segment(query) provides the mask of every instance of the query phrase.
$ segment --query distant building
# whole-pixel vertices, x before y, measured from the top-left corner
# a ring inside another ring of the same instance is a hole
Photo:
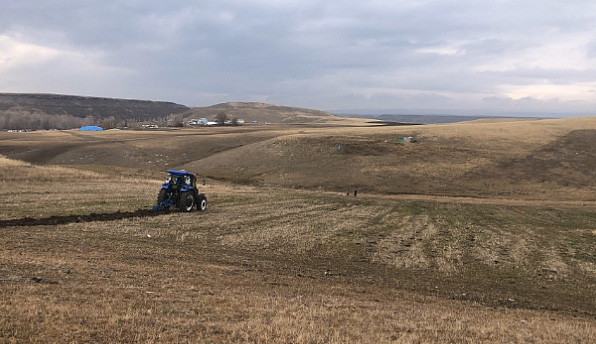
[[[102,127],[96,126],[84,126],[79,129],[82,131],[103,131],[104,129]]]
[[[208,121],[207,118],[201,118],[199,119],[190,119],[188,123],[190,125],[207,125]]]

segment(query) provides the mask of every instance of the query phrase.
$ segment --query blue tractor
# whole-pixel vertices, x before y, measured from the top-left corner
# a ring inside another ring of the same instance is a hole
[[[188,212],[192,211],[195,206],[198,210],[203,211],[207,209],[207,199],[205,193],[200,193],[196,185],[196,177],[193,173],[182,170],[168,170],[168,178],[161,187],[158,196],[157,205],[152,208],[155,212],[169,209],[172,206],[178,207],[182,211]]]

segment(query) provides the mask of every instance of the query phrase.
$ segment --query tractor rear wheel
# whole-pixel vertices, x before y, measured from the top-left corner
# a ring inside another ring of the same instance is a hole
[[[200,194],[202,195],[199,195],[199,200],[197,204],[197,206],[198,210],[203,211],[205,211],[207,207],[207,199],[205,195],[204,194]]]
[[[158,192],[157,203],[159,205],[163,202],[168,198],[167,191],[164,189],[160,189],[159,194]],[[169,206],[164,206],[165,209],[169,209]]]
[[[193,193],[193,192],[188,191],[190,192],[183,192],[181,193],[179,206],[182,211],[191,212],[195,204],[195,197]]]

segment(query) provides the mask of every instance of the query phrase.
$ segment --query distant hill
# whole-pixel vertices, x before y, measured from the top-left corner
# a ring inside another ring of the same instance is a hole
[[[481,116],[475,116],[453,115],[404,115],[386,114],[377,116],[375,118],[380,120],[396,122],[404,123],[431,124],[452,123],[469,121],[481,119],[491,118],[493,117]]]
[[[521,117],[511,116],[474,115],[468,115],[430,114],[426,115],[414,114],[383,114],[379,115],[373,114],[357,114],[341,113],[340,116],[345,116],[365,118],[373,119],[385,122],[388,122],[404,124],[441,124],[463,122],[482,120],[511,119],[524,119],[528,120],[533,119],[542,119],[545,117],[531,117],[525,116]]]
[[[225,113],[228,118],[232,118],[243,119],[247,122],[257,121],[262,122],[291,124],[302,123],[311,123],[326,122],[338,116],[327,112],[316,110],[295,107],[281,106],[263,103],[249,102],[230,102],[204,107],[199,107],[193,108],[184,114],[184,118],[205,118],[212,120],[221,112]]]
[[[142,100],[123,99],[47,94],[16,94],[0,93],[0,110],[18,109],[24,111],[39,111],[51,115],[61,115],[65,114],[82,118],[91,116],[102,119],[112,116],[118,120],[125,119],[163,117],[168,115],[181,113],[190,109],[186,106],[170,102]]]
[[[30,94],[0,93],[0,129],[66,129],[84,124],[102,124],[99,122],[109,119],[119,123],[127,121],[143,121],[155,118],[164,118],[172,114],[180,114],[190,109],[186,106],[170,102],[141,100],[118,99],[94,97],[48,94]]]
[[[69,129],[79,127],[83,125],[98,125],[110,127],[128,125],[132,122],[138,122],[158,120],[165,125],[167,116],[176,115],[188,119],[207,118],[214,121],[218,114],[223,113],[230,119],[242,119],[249,123],[256,120],[260,123],[305,124],[320,124],[344,120],[346,119],[327,112],[317,110],[252,102],[232,102],[203,107],[190,108],[184,105],[171,102],[77,96],[49,94],[30,94],[0,93],[0,129]]]
[[[376,119],[386,121],[404,123],[429,124],[439,124],[463,122],[482,120],[512,119],[528,120],[543,119],[545,117],[533,117],[525,116],[521,117],[511,116],[493,116],[483,115],[479,116],[467,115],[392,115],[388,114],[386,115],[380,115],[375,117]]]

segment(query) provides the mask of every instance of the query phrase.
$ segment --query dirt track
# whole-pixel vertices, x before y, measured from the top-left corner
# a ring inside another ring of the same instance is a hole
[[[35,218],[27,217],[18,219],[0,220],[0,228],[15,226],[29,226],[52,225],[58,225],[72,223],[77,223],[101,221],[113,221],[127,218],[142,217],[150,217],[168,213],[166,211],[162,212],[154,212],[149,209],[138,209],[134,211],[122,212],[118,211],[113,213],[103,213],[99,214],[93,213],[86,215],[70,215],[54,216],[43,218]]]

